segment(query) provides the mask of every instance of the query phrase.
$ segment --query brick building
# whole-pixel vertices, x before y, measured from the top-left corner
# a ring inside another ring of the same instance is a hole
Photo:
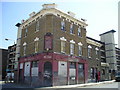
[[[87,24],[83,21],[82,21],[75,19],[72,12],[70,12],[66,14],[56,9],[55,8],[55,4],[52,4],[48,5],[44,4],[42,10],[36,14],[34,11],[31,15],[30,13],[30,18],[22,23],[21,26],[22,27],[21,32],[21,40],[20,51],[19,66],[18,64],[19,69],[18,71],[19,73],[18,78],[20,82],[22,82],[36,86],[62,85],[71,84],[83,83],[87,82],[88,72],[87,74],[88,66],[87,55],[86,28]],[[40,83],[35,83],[38,82]]]
[[[102,72],[101,73],[101,80],[109,80],[109,75],[107,75],[107,74],[109,70],[109,65],[106,61],[105,44],[105,42],[102,42],[86,36],[86,26],[88,26],[85,21],[86,20],[79,20],[75,18],[75,14],[71,12],[69,12],[66,14],[55,8],[57,4],[44,4],[42,10],[37,13],[33,12],[30,14],[30,18],[26,20],[22,20],[22,23],[17,24],[18,28],[17,46],[16,49],[16,58],[15,62],[19,64],[16,64],[15,68],[18,67],[18,71],[16,72],[15,76],[18,76],[15,79],[19,82],[28,84],[34,86],[54,86],[59,85],[78,84],[90,82],[91,82],[95,81],[96,77],[95,76],[98,71]]]

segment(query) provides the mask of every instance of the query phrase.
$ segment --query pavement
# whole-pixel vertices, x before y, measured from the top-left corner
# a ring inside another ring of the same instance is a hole
[[[47,87],[43,87],[47,89],[48,88],[70,88],[83,87],[89,86],[102,84],[106,84],[115,82],[115,80],[110,80],[112,81],[105,81],[101,82],[89,83],[82,84],[70,85],[59,86]]]
[[[91,83],[80,84],[70,85],[59,86],[47,87],[41,87],[41,89],[49,89],[47,88],[51,89],[54,88],[52,89],[57,88],[70,88],[83,87],[89,86],[102,84],[106,84],[115,82],[115,80],[110,80],[112,81],[105,81],[99,82],[95,83],[97,82]],[[0,86],[2,83],[2,88],[33,88],[25,85],[23,85],[18,84],[11,82],[13,83],[8,82],[8,83],[3,82],[5,81],[0,81]]]

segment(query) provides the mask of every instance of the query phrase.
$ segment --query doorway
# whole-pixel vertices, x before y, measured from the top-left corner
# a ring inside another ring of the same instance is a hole
[[[52,63],[47,61],[47,62],[44,63],[44,86],[52,86]]]

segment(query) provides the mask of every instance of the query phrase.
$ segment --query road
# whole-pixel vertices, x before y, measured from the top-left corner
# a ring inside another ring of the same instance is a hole
[[[118,90],[118,85],[120,88],[120,81],[119,83],[117,82],[113,82],[111,83],[101,84],[89,86],[81,86],[71,87],[67,87],[63,88],[65,87],[53,88],[48,88],[50,87],[46,88],[34,88],[34,90],[46,90],[44,89],[49,90],[97,90],[95,89],[100,90]],[[6,87],[7,88],[25,88],[25,90],[28,90],[26,89],[31,90],[27,88],[31,88],[29,87],[23,86],[12,83],[6,83],[2,84],[1,82],[0,85],[1,87],[1,83],[2,85],[3,87],[1,88],[5,88],[3,90],[5,90]],[[13,90],[14,89],[12,89],[12,90]],[[15,89],[15,90],[16,90],[17,89]],[[24,89],[22,89],[22,90],[23,90]],[[119,88],[119,90],[120,90],[120,89]]]

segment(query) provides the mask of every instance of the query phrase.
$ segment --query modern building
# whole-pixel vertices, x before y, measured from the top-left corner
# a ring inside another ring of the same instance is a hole
[[[109,70],[111,78],[112,79],[114,79],[115,71],[117,71],[117,65],[116,60],[117,62],[116,57],[115,44],[114,37],[114,33],[117,31],[113,30],[111,30],[102,34],[100,34],[101,39],[102,40],[100,41],[105,43],[105,49],[106,61],[109,65]]]
[[[8,54],[7,67],[6,72],[7,70],[7,75],[10,76],[11,75],[14,79],[14,66],[15,62],[16,48],[16,44],[13,45],[8,47]]]
[[[1,59],[0,66],[3,68],[0,68],[0,80],[4,80],[6,75],[7,75],[6,72],[7,62],[8,50],[6,49],[0,49],[0,53],[1,57],[2,61]],[[1,62],[2,62],[2,63],[1,64]]]
[[[120,71],[120,48],[117,48],[116,46],[116,53],[117,65],[117,70]]]
[[[118,3],[118,48],[120,48],[120,0]]]

